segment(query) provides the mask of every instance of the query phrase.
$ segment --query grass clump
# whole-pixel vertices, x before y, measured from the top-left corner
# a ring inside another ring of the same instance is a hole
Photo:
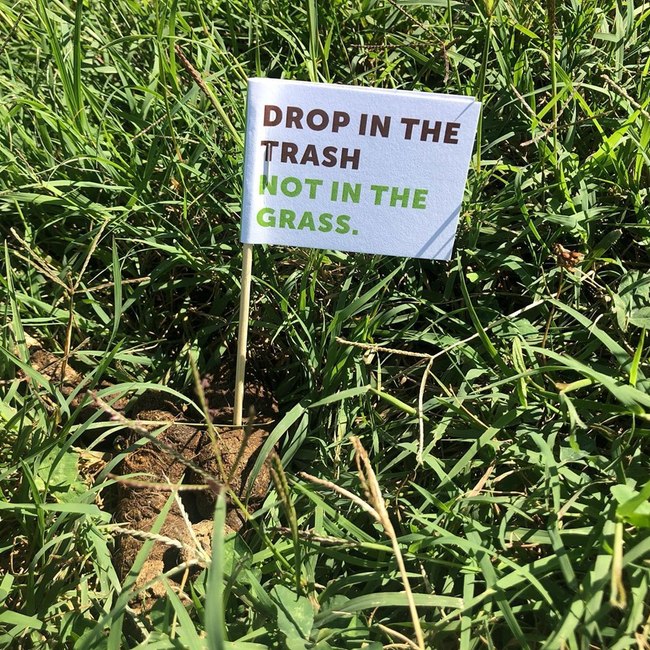
[[[0,0],[0,231],[2,235],[0,361],[3,397],[0,406],[0,647],[380,648],[643,648],[648,644],[648,488],[650,275],[649,271],[650,13],[643,3],[402,2],[217,2]],[[168,594],[144,617],[128,605],[135,575],[120,580],[111,564],[114,545],[109,499],[112,471],[123,453],[112,442],[126,425],[87,407],[89,390],[108,400],[157,386],[188,404],[189,417],[200,422],[202,407],[193,396],[193,363],[203,375],[218,374],[231,363],[237,322],[242,146],[246,80],[250,75],[476,95],[485,104],[453,261],[449,263],[262,247],[256,248],[251,372],[274,390],[284,415],[272,431],[274,487],[244,536],[223,535],[226,503],[218,498],[211,565],[181,595],[169,576],[160,579]],[[39,346],[56,357],[55,373],[33,366],[33,350]],[[189,74],[185,59],[198,71],[205,89]]]

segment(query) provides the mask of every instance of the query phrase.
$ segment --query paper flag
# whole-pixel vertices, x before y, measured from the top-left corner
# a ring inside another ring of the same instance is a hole
[[[481,105],[472,97],[268,79],[249,79],[248,94],[241,242],[253,244],[273,244],[433,259],[450,259]]]

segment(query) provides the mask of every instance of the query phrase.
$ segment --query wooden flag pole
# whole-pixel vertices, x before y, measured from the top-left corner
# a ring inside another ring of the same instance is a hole
[[[246,362],[248,330],[250,305],[250,299],[252,272],[253,244],[244,244],[243,248],[240,303],[239,314],[238,339],[235,385],[235,396],[233,422],[234,426],[242,426],[243,418],[243,409],[245,370]]]

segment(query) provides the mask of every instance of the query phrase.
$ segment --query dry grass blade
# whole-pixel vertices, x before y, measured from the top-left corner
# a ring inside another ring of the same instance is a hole
[[[196,69],[185,55],[179,45],[176,45],[174,49],[177,56],[190,75],[201,89],[221,117],[228,130],[237,143],[243,147],[243,141],[239,132],[234,126],[225,111],[223,107],[212,90],[208,86]]]
[[[418,612],[414,600],[408,576],[396,533],[389,516],[380,487],[366,451],[357,436],[352,436],[351,440],[355,449],[360,478],[370,491],[371,499],[370,503],[379,516],[379,520],[391,542],[394,555],[398,565],[407,599],[415,633],[417,646],[420,650],[424,650],[425,646],[423,633]]]
[[[351,439],[356,452],[355,459],[357,463],[361,485],[366,493],[367,501],[330,481],[314,477],[304,472],[300,472],[299,476],[311,482],[329,489],[345,497],[360,507],[382,525],[391,542],[393,551],[399,570],[407,599],[417,643],[412,645],[420,650],[425,650],[424,637],[405,566],[396,533],[389,516],[379,484],[366,452],[358,438],[353,436]]]
[[[299,472],[298,476],[315,484],[329,489],[347,498],[373,517],[376,521],[381,522],[380,516],[376,510],[369,504],[358,496],[328,480],[318,478],[305,472]]]

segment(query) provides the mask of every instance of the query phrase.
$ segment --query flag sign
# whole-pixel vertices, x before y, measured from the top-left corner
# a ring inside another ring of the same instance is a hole
[[[277,244],[433,259],[450,259],[481,105],[472,97],[268,79],[249,79],[241,240],[246,244]]]
[[[233,423],[242,426],[244,383],[252,269],[252,245],[263,243],[433,259],[450,259],[481,105],[471,97],[267,79],[249,79],[241,237],[243,246],[240,309]]]

